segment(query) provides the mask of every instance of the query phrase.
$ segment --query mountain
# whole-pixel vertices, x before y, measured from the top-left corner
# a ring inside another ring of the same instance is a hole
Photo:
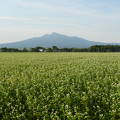
[[[38,46],[46,47],[46,48],[54,46],[58,46],[60,48],[87,48],[93,45],[105,45],[109,43],[98,42],[90,41],[83,38],[73,36],[69,36],[61,34],[55,33],[51,33],[53,34],[47,34],[41,37],[39,37],[28,39],[23,41],[17,42],[12,43],[0,44],[0,47],[16,48],[30,48]]]

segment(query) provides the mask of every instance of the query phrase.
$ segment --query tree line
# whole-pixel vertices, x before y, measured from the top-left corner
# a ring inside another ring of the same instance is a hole
[[[50,48],[39,47],[31,48],[25,48],[21,49],[15,48],[11,48],[3,47],[5,48],[0,48],[0,52],[120,52],[120,45],[95,45],[88,48],[58,48],[57,46],[53,46]]]

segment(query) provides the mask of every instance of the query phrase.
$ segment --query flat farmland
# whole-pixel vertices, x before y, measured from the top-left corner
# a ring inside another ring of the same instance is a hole
[[[3,120],[119,120],[120,118],[120,53],[0,53],[0,119]]]

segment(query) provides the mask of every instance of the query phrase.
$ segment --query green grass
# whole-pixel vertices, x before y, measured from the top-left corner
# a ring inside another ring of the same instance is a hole
[[[119,120],[120,118],[120,53],[0,53],[0,119],[3,120]]]

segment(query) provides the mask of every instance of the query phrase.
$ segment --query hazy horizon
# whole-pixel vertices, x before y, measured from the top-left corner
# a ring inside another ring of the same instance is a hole
[[[120,43],[120,36],[119,32],[120,26],[120,10],[119,5],[120,7],[120,1],[118,0],[115,1],[111,0],[75,0],[76,1],[70,0],[63,0],[59,1],[53,0],[12,0],[13,1],[7,0],[3,0],[5,1],[0,1],[0,43],[3,43],[20,41],[31,38],[32,37],[39,37],[45,34],[51,34],[52,32],[56,32],[62,34],[73,36],[81,37],[87,39],[91,41],[103,42],[114,43]]]
[[[29,37],[25,39],[16,41],[2,42],[0,44],[5,44],[9,43],[7,44],[12,43],[20,42],[24,41],[36,38],[40,38],[46,35],[51,35],[55,33],[60,35],[64,35],[70,37],[76,37],[81,38],[85,40],[96,42],[101,42],[101,41],[97,41],[89,40],[83,37],[72,35],[62,34],[64,33],[50,32],[52,33],[45,34],[38,36]],[[108,43],[109,44],[110,43],[114,43],[112,42],[104,42],[103,40],[104,43]],[[120,42],[114,42],[115,43],[120,43]]]

